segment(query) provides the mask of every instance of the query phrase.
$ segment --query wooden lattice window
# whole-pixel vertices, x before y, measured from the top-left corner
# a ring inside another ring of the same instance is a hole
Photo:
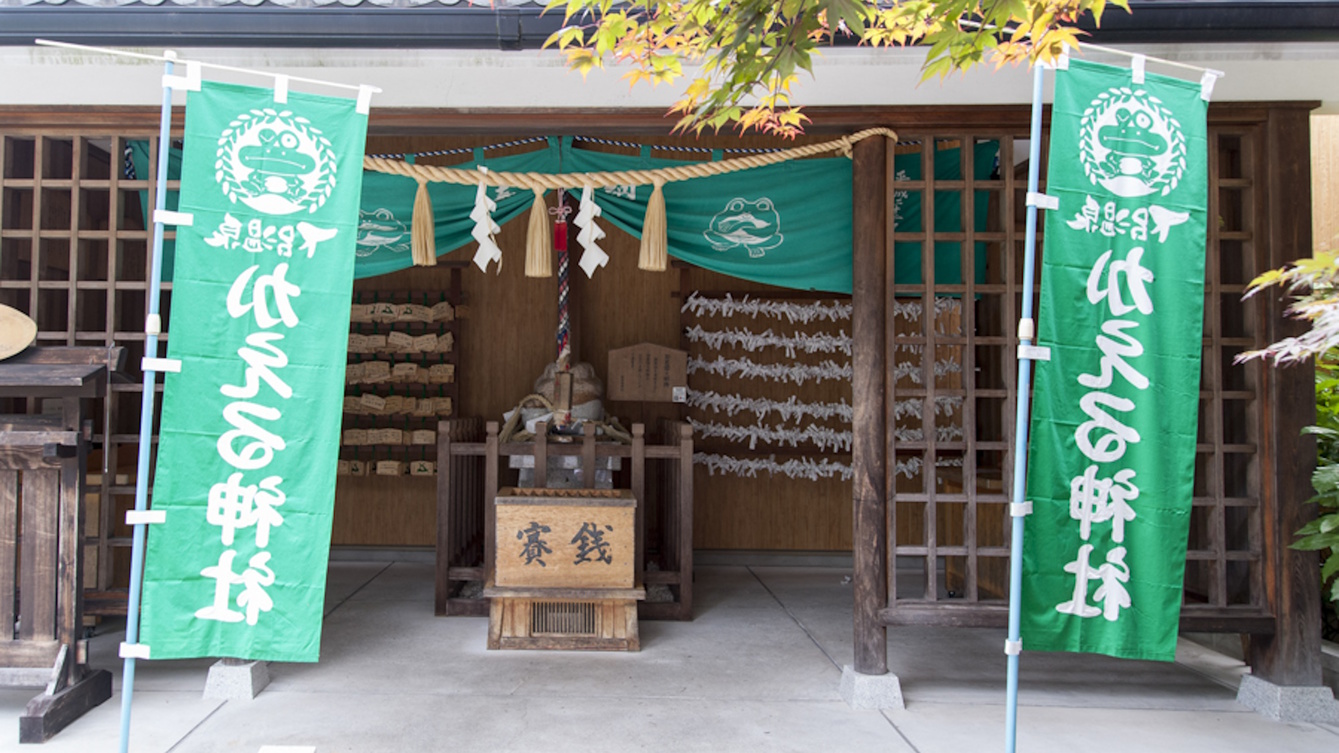
[[[894,257],[887,321],[888,380],[888,602],[887,623],[997,624],[1007,599],[1016,385],[1016,328],[1021,309],[1028,144],[1021,135],[979,133],[911,135],[903,130],[904,143],[889,158],[889,216],[899,217],[890,239]],[[1207,618],[1202,624],[1223,626],[1222,618],[1259,615],[1263,608],[1259,447],[1261,434],[1260,365],[1236,365],[1234,355],[1263,343],[1262,312],[1254,301],[1240,300],[1247,282],[1264,267],[1256,233],[1263,200],[1255,188],[1263,172],[1258,126],[1210,126],[1209,226],[1199,434],[1183,614]],[[991,173],[976,169],[985,143],[998,144],[998,168]],[[965,273],[955,277],[943,258],[956,250]],[[920,254],[919,275],[908,280],[906,254]],[[908,202],[928,207],[909,223],[903,215]],[[909,153],[920,160],[919,174],[899,169]],[[941,227],[945,203],[960,216],[949,228]],[[934,301],[934,315],[923,315],[922,301]],[[957,606],[951,617],[940,608]]]
[[[38,345],[124,346],[127,351],[126,370],[110,382],[94,414],[94,438],[89,468],[85,587],[101,591],[126,586],[131,531],[123,524],[125,510],[133,506],[141,394],[140,360],[144,353],[150,242],[144,207],[153,205],[152,156],[146,174],[135,174],[126,150],[135,134],[78,134],[0,133],[0,302],[25,312],[38,323]],[[43,411],[41,400],[28,399],[3,410],[27,413]],[[170,284],[165,286],[161,308],[165,315],[170,303]],[[103,606],[94,598],[85,610],[94,614]],[[109,600],[113,610],[124,609],[124,601]]]
[[[911,139],[889,155],[894,224],[891,298],[888,314],[889,491],[889,530],[895,532],[890,547],[889,602],[986,601],[1007,598],[1008,543],[1006,517],[1012,458],[1010,448],[1015,375],[1012,367],[1019,275],[1010,252],[1021,234],[999,218],[1012,216],[1022,189],[1013,172],[1015,143],[1008,134],[938,134]]]

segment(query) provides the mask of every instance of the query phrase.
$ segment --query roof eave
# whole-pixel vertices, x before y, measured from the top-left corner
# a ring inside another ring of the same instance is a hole
[[[21,6],[0,6],[0,46],[28,46],[41,37],[88,45],[297,48],[490,49],[507,50],[536,49],[564,23],[561,12],[544,13],[542,6],[488,7],[433,5],[398,7],[329,5],[324,7],[135,5],[103,6],[34,4]],[[1099,30],[1086,23],[1092,41],[1107,44],[1172,43],[1182,44],[1339,41],[1339,2],[1328,0],[1278,0],[1259,2],[1224,0],[1131,0],[1132,14],[1110,7]]]

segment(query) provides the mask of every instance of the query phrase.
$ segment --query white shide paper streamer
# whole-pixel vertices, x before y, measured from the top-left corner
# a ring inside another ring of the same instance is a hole
[[[694,453],[694,464],[706,467],[710,475],[731,474],[749,478],[758,477],[762,472],[771,475],[784,475],[790,478],[801,478],[813,481],[830,478],[849,480],[853,477],[853,470],[850,464],[832,460],[806,457],[792,458],[778,463],[773,455],[766,458],[739,458],[713,453]],[[924,463],[918,456],[895,462],[895,474],[904,476],[909,479],[914,478],[922,470]],[[961,458],[943,458],[935,464],[941,467],[961,465]]]
[[[689,389],[687,396],[687,405],[691,408],[711,411],[733,417],[745,411],[754,414],[759,425],[771,415],[775,414],[784,421],[798,421],[807,417],[816,420],[835,420],[848,425],[853,421],[853,407],[843,399],[836,402],[804,402],[793,396],[784,401],[755,397],[747,397],[737,393],[723,394],[712,391],[701,391]],[[921,416],[924,403],[923,398],[908,398],[893,402],[894,420]],[[935,396],[935,415],[951,417],[961,409],[964,398],[960,396]]]
[[[776,335],[770,328],[760,333],[745,329],[706,330],[699,324],[684,332],[689,341],[694,343],[703,342],[710,348],[719,350],[724,345],[740,347],[749,352],[755,352],[768,348],[782,348],[788,357],[795,358],[798,352],[831,354],[840,352],[848,357],[852,355],[852,338],[841,330],[837,334],[823,333],[808,334],[799,332],[787,335]]]
[[[809,381],[848,380],[852,379],[852,367],[849,361],[839,364],[829,360],[816,365],[796,364],[759,364],[747,358],[729,359],[719,356],[712,362],[699,357],[690,358],[688,362],[688,374],[703,372],[730,377],[739,377],[793,383],[799,386]]]
[[[729,474],[751,478],[758,477],[761,472],[770,475],[781,474],[793,479],[801,478],[813,481],[828,478],[852,479],[853,471],[850,464],[837,461],[804,457],[794,458],[778,463],[774,457],[762,458],[737,458],[714,453],[694,453],[694,464],[706,466],[710,475]]]
[[[894,379],[899,380],[905,377],[910,379],[913,384],[922,384],[923,380],[922,372],[923,368],[921,363],[916,363],[908,361],[903,361],[896,364],[893,369]],[[938,378],[954,373],[961,373],[962,365],[952,358],[936,360],[933,368],[934,376]]]
[[[593,190],[591,186],[583,187],[578,213],[572,222],[581,229],[576,238],[584,250],[579,265],[589,278],[593,277],[595,270],[606,265],[610,257],[597,243],[607,235],[596,223],[594,219],[602,215],[602,210],[592,199]]]
[[[921,301],[917,300],[902,301],[892,300],[891,305],[895,317],[900,317],[912,322],[919,322],[924,309]],[[945,297],[935,297],[934,304],[936,321],[939,322],[945,313],[959,313],[961,309],[961,299]],[[943,334],[943,328],[939,326],[938,331]]]
[[[919,398],[910,398],[893,402],[894,419],[898,420],[908,417],[921,415],[923,408],[923,400]],[[951,417],[955,412],[961,409],[964,398],[960,396],[935,396],[935,414]]]
[[[817,420],[837,419],[846,424],[852,423],[853,407],[843,399],[838,402],[803,402],[792,396],[785,401],[778,401],[765,398],[745,397],[739,394],[722,394],[711,391],[700,391],[689,389],[686,402],[690,408],[696,408],[725,414],[731,417],[745,411],[755,414],[759,423],[774,413],[786,421],[799,420],[807,416]]]
[[[470,215],[471,220],[476,223],[471,235],[480,244],[472,260],[485,273],[489,263],[495,261],[501,264],[502,254],[493,237],[501,231],[490,215],[496,208],[496,203],[487,196],[487,185],[481,181],[477,188],[475,205]],[[486,173],[487,169],[481,166],[480,170]]]
[[[820,302],[800,304],[790,302],[752,299],[747,296],[737,302],[729,293],[723,298],[712,298],[703,296],[695,290],[681,307],[681,312],[692,312],[694,316],[729,317],[741,316],[783,319],[792,324],[798,323],[805,324],[815,321],[829,321],[850,320],[853,308],[852,304],[835,301],[830,303]]]
[[[737,301],[728,293],[722,298],[715,298],[702,295],[699,291],[693,291],[681,308],[681,312],[689,312],[698,317],[723,317],[746,316],[755,319],[759,317],[783,319],[792,324],[806,324],[816,321],[835,321],[850,320],[853,308],[852,304],[839,301],[811,303],[807,304],[751,298],[747,295]],[[924,309],[921,300],[895,300],[891,302],[893,315],[914,322],[919,321]],[[940,296],[934,299],[936,319],[948,313],[961,311],[961,299]]]
[[[806,417],[816,421],[832,420],[850,426],[854,408],[846,402],[801,401],[793,396],[784,401],[709,391],[689,390],[688,407],[734,416],[745,411],[755,415],[753,426],[688,419],[697,434],[704,438],[721,437],[756,450],[758,445],[815,446],[819,452],[850,453],[854,432],[814,424],[798,425]],[[728,346],[752,353],[771,348],[781,349],[792,359],[800,353],[840,353],[849,357],[853,343],[845,331],[779,334],[768,328],[760,333],[747,328],[708,329],[697,324],[685,333],[688,340],[718,350]],[[838,301],[803,304],[763,299],[711,298],[694,291],[680,309],[699,317],[763,317],[801,324],[850,320],[853,307]],[[695,356],[688,361],[689,374],[702,372],[734,378],[757,379],[802,385],[810,381],[852,380],[852,364],[826,360],[817,365],[793,363],[763,364],[745,357],[730,359],[718,356],[713,360]],[[800,456],[779,461],[775,457],[737,458],[717,453],[695,453],[694,463],[708,467],[709,473],[756,477],[762,473],[812,480],[853,477],[850,464],[838,460]],[[895,363],[893,377],[922,384],[926,364],[924,344],[901,343],[894,350],[914,357]],[[893,402],[894,421],[922,416],[926,400],[912,397]],[[925,310],[922,300],[892,301],[893,316],[919,323]],[[933,302],[936,330],[945,330],[944,314],[961,313],[961,300],[938,296]],[[963,396],[935,396],[934,415],[951,417],[962,410]],[[897,441],[916,442],[925,440],[925,427],[897,425],[890,430]],[[936,360],[932,367],[935,378],[962,372],[962,364],[952,355]],[[910,478],[921,472],[923,460],[914,456],[895,461],[895,473]],[[963,427],[951,424],[934,426],[936,441],[950,442],[963,440]],[[939,458],[937,466],[961,466],[962,458]],[[796,426],[768,425],[763,422],[773,415]]]
[[[813,424],[800,429],[777,426],[747,426],[698,421],[689,417],[688,421],[698,435],[704,438],[721,437],[737,442],[747,441],[749,449],[755,450],[759,441],[769,445],[786,445],[797,447],[803,444],[814,444],[819,451],[851,452],[854,432],[837,430]]]

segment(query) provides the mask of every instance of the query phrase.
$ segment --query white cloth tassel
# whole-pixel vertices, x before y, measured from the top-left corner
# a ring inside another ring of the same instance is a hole
[[[482,180],[477,187],[475,205],[470,215],[471,220],[476,223],[471,235],[478,242],[479,247],[472,261],[485,273],[489,263],[495,261],[499,263],[499,272],[502,255],[494,237],[501,229],[493,220],[491,214],[496,208],[496,203],[487,196],[487,186]],[[485,173],[487,169],[481,166],[480,170]]]

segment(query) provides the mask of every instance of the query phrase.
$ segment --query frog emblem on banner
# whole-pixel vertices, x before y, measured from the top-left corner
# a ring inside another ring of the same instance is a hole
[[[379,208],[372,211],[360,210],[360,218],[356,243],[356,254],[359,258],[370,256],[381,250],[396,253],[403,253],[411,250],[411,231],[406,223],[396,218],[391,210],[384,208]]]
[[[1120,87],[1101,92],[1085,110],[1080,122],[1080,158],[1085,174],[1094,185],[1099,185],[1120,197],[1135,198],[1152,194],[1167,195],[1175,189],[1186,169],[1186,146],[1179,122],[1158,98],[1140,89]]]
[[[751,258],[763,257],[765,252],[779,246],[785,238],[780,231],[780,217],[769,197],[764,197],[753,202],[742,198],[733,198],[723,210],[714,216],[704,236],[716,251],[724,252],[736,247],[743,247]]]
[[[287,215],[302,211],[316,212],[330,196],[335,184],[336,159],[329,140],[305,118],[291,112],[264,108],[240,114],[221,133],[216,154],[215,177],[231,202],[241,202],[255,211],[271,215]]]

